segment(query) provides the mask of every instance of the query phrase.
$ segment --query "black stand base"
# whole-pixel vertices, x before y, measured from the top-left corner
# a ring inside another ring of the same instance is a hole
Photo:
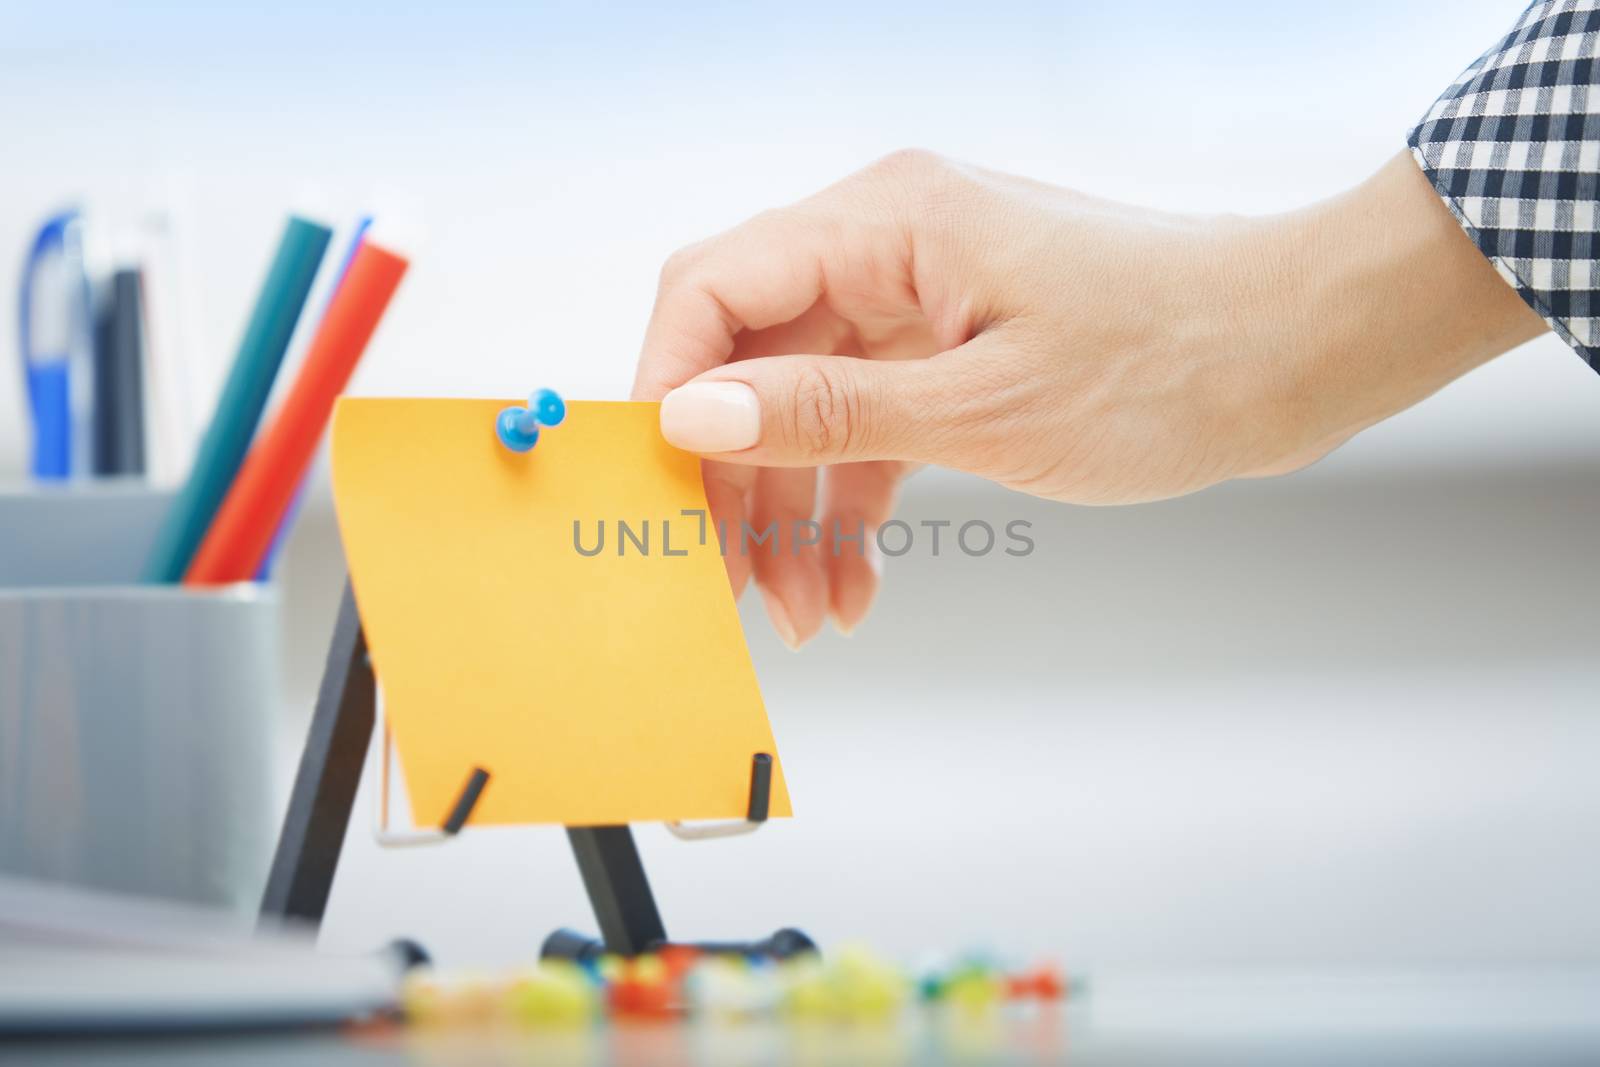
[[[648,945],[644,951],[655,952],[681,947],[688,948],[704,954],[752,956],[781,961],[819,951],[815,943],[804,932],[791,928],[783,928],[766,938],[748,942],[697,942],[687,943],[664,941]],[[561,959],[581,963],[592,962],[609,953],[602,941],[563,927],[547,937],[541,949],[541,959]]]
[[[669,942],[629,826],[568,827],[567,831],[579,870],[602,932],[599,940],[563,928],[548,936],[541,950],[541,957],[586,962],[608,953],[628,957],[659,951],[678,943]],[[801,931],[785,928],[766,938],[749,942],[704,942],[684,945],[707,953],[758,956],[781,959],[818,951],[814,942]]]
[[[261,918],[268,923],[290,920],[316,927],[322,920],[351,817],[357,786],[375,726],[376,686],[352,590],[346,584],[312,721],[261,906]],[[546,938],[540,956],[585,961],[607,953],[631,957],[670,946],[630,829],[623,825],[567,829],[569,839],[602,935],[599,940],[561,929]],[[816,950],[815,944],[799,930],[783,929],[760,941],[696,944],[689,946],[705,952],[766,956],[780,960]],[[441,829],[453,834],[461,829],[490,780],[487,772],[474,768],[458,802]],[[753,756],[749,820],[757,822],[767,819],[771,758],[759,752]]]

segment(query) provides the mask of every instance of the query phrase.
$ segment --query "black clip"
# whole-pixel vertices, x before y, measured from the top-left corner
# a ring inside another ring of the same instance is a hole
[[[772,758],[769,753],[758,753],[753,755],[747,817],[747,821],[754,823],[762,823],[768,820],[772,770]]]
[[[479,767],[475,767],[469,777],[451,811],[441,827],[442,832],[452,836],[458,834],[467,822],[489,779],[489,772]]]
[[[726,822],[687,824],[675,820],[664,823],[670,833],[682,840],[701,840],[731,836],[754,831],[764,824],[769,818],[773,758],[770,754],[757,752],[752,757],[749,795],[746,819]]]

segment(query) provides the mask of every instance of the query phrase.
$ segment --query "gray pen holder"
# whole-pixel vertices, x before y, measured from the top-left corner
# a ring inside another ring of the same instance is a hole
[[[272,770],[277,737],[279,666],[276,594],[261,586],[239,585],[204,591],[133,583],[169,494],[112,487],[0,494],[0,872],[250,911],[258,904],[273,843]]]

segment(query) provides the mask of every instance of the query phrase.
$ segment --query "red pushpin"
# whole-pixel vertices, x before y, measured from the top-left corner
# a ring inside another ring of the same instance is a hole
[[[1008,977],[1005,990],[1009,999],[1060,1000],[1066,995],[1066,982],[1059,969],[1050,964],[1042,964],[1032,970]]]

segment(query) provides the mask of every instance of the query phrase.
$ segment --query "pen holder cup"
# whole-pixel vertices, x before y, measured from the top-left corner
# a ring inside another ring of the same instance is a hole
[[[204,591],[134,583],[135,572],[161,518],[166,494],[127,489],[0,493],[0,700],[0,873],[249,911],[258,906],[274,836],[273,769],[279,708],[277,596],[266,587],[242,584]]]

